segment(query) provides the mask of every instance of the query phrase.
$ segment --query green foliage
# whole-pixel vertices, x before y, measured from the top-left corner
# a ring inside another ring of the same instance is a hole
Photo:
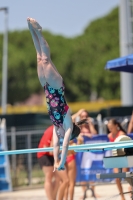
[[[55,35],[45,31],[43,34],[48,42],[50,47],[51,53],[51,57],[55,65],[62,76],[63,76],[66,88],[66,96],[68,101],[86,101],[90,100],[91,94],[95,91],[98,97],[101,97],[105,99],[120,99],[120,84],[119,86],[120,78],[118,72],[109,72],[103,69],[107,61],[114,58],[119,57],[119,51],[118,8],[116,8],[110,13],[106,16],[102,18],[96,20],[87,26],[82,35],[74,38],[66,38],[61,36]],[[37,76],[36,61],[36,54],[30,33],[28,30],[21,31],[9,32],[9,38],[8,53],[9,57],[8,62],[8,102],[12,104],[23,101],[27,98],[34,93],[38,93],[43,90],[40,84]],[[0,48],[2,49],[3,44],[2,43],[3,37],[4,36],[0,35]],[[1,89],[2,75],[2,70],[0,70],[0,87]],[[0,63],[2,63],[2,53],[0,56]]]
[[[77,37],[77,41],[80,45],[76,52],[75,53],[78,60],[76,64],[78,63],[79,69],[82,74],[81,78],[89,80],[86,80],[88,84],[87,84],[90,88],[90,90],[86,91],[84,98],[88,98],[91,95],[92,91],[96,91],[98,95],[98,97],[102,97],[106,99],[119,98],[118,94],[119,88],[119,73],[112,72],[108,72],[104,70],[104,67],[107,61],[114,58],[119,56],[119,42],[118,21],[118,9],[116,9],[106,17],[96,20],[89,25],[86,29],[83,35],[78,38]],[[108,93],[104,91],[108,89]],[[116,91],[112,90],[114,87]],[[80,70],[82,67],[82,71]],[[88,93],[88,97],[87,96]]]

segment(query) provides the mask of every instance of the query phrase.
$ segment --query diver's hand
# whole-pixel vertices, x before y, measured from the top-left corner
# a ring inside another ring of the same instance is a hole
[[[65,166],[63,164],[59,163],[58,167],[58,171],[63,170],[65,170]]]

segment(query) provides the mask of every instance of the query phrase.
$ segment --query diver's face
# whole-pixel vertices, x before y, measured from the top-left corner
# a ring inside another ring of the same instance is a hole
[[[65,133],[64,129],[60,127],[59,129],[58,127],[57,134],[58,136],[62,138],[64,138]]]

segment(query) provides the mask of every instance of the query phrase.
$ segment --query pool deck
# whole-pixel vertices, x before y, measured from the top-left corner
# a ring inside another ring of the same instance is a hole
[[[27,188],[26,190],[21,190],[10,192],[1,192],[0,195],[0,200],[47,200],[46,194],[43,188],[31,189]],[[109,184],[107,185],[97,185],[95,189],[96,192],[100,197],[96,199],[98,200],[108,200],[108,198],[119,193],[116,185],[114,184]],[[82,189],[80,186],[76,186],[75,188],[74,199],[72,200],[79,200],[80,198],[83,194]],[[127,192],[129,187],[130,186],[126,183],[123,183],[123,188],[124,192]],[[88,189],[87,196],[86,200],[95,200],[93,199],[95,198],[91,197],[91,193]],[[130,198],[129,194],[128,194],[125,196],[126,200],[129,200]],[[119,197],[115,198],[118,200],[121,200],[121,198]],[[58,200],[58,198],[56,199]]]

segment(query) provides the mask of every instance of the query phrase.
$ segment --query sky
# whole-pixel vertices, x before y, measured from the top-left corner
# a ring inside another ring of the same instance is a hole
[[[9,11],[8,18],[8,25],[9,31],[28,29],[26,20],[28,16],[36,19],[40,24],[42,26],[43,30],[47,30],[54,34],[58,34],[67,37],[74,37],[79,35],[83,33],[84,29],[88,26],[90,22],[100,17],[102,17],[109,13],[113,9],[119,5],[119,0],[63,0],[8,0],[0,0],[0,8],[4,7],[8,7]],[[4,31],[5,25],[4,21],[5,17],[4,11],[0,11],[0,30],[1,34]]]

